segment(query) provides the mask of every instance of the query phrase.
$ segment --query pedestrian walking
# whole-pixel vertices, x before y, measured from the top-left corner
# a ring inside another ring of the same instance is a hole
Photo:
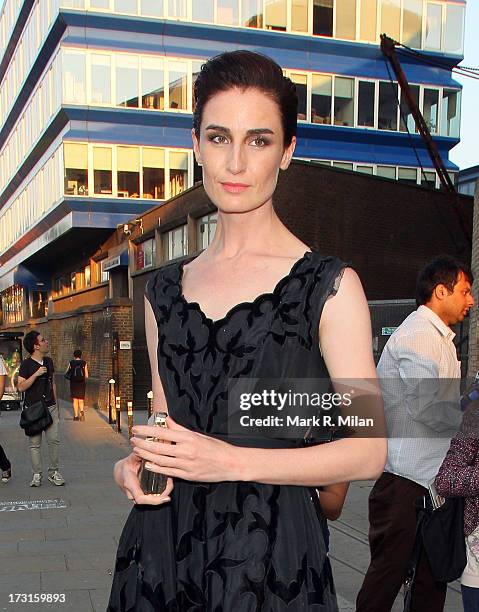
[[[0,464],[1,478],[2,482],[8,482],[11,477],[11,464],[1,444],[0,445]],[[7,371],[5,364],[2,357],[0,355],[0,401],[2,398],[5,390],[5,386]]]
[[[427,487],[434,479],[449,446],[450,438],[458,429],[461,421],[459,389],[460,367],[451,326],[462,321],[474,303],[471,293],[472,276],[466,266],[446,256],[438,258],[426,266],[419,274],[416,289],[417,310],[410,314],[391,336],[384,349],[377,368],[382,386],[388,434],[388,457],[384,473],[374,485],[369,498],[369,538],[371,553],[371,561],[357,599],[357,612],[389,612],[401,587],[405,581],[408,563],[413,549],[416,527],[416,504],[427,492]],[[416,575],[412,608],[414,612],[439,612],[443,610],[447,584],[434,581],[426,554],[422,554]]]
[[[84,403],[86,388],[86,382],[89,375],[87,362],[82,359],[82,351],[78,349],[74,351],[73,358],[69,363],[65,376],[70,381],[70,395],[73,403],[74,421],[85,421],[84,410]]]
[[[59,470],[59,411],[56,402],[57,395],[54,380],[54,364],[52,359],[47,356],[49,349],[49,343],[40,332],[33,330],[25,335],[23,342],[24,348],[31,355],[20,364],[17,387],[24,395],[24,402],[27,407],[43,399],[52,416],[53,422],[44,432],[48,447],[49,457],[48,480],[53,484],[59,486],[64,485],[65,481]],[[42,458],[41,453],[42,433],[29,437],[29,448],[33,474],[30,486],[35,487],[42,486]]]
[[[314,498],[318,486],[371,477],[384,468],[386,440],[360,437],[304,446],[306,430],[287,439],[286,429],[268,435],[260,428],[247,429],[235,437],[228,421],[228,386],[230,379],[375,378],[369,312],[359,278],[342,260],[313,251],[283,225],[272,206],[278,173],[288,167],[296,143],[297,95],[294,85],[271,58],[247,51],[233,51],[206,61],[195,83],[195,110],[192,136],[196,159],[203,169],[203,185],[219,212],[214,240],[201,254],[163,266],[149,281],[145,301],[145,322],[156,411],[170,412],[160,436],[166,443],[149,441],[159,435],[157,426],[135,426],[131,455],[115,464],[115,481],[135,503],[120,540],[108,612],[188,610],[249,612],[256,610],[338,612],[331,567]],[[168,476],[166,489],[159,494],[145,495],[138,477],[142,459],[146,470]],[[373,383],[370,401],[382,409],[378,383]]]

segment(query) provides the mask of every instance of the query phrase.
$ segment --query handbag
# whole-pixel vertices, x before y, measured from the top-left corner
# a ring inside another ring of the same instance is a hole
[[[46,386],[48,379],[45,379],[45,390],[40,400],[28,406],[23,406],[20,418],[20,426],[24,431],[25,435],[31,437],[39,434],[49,428],[53,424],[53,419],[49,409],[46,404],[45,398]]]

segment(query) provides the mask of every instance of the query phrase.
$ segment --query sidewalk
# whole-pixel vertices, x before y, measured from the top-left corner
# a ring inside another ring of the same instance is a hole
[[[112,476],[113,463],[129,452],[126,418],[122,421],[124,432],[120,435],[108,424],[103,414],[88,408],[85,422],[73,422],[70,404],[63,402],[61,408],[61,470],[66,480],[65,487],[55,487],[46,480],[46,464],[44,464],[44,485],[39,488],[29,488],[31,474],[26,437],[18,426],[19,412],[0,412],[0,439],[11,462],[13,475],[9,483],[0,483],[0,611],[13,612],[53,610],[77,612],[105,612],[109,594],[118,539],[131,504],[115,485]],[[369,561],[369,550],[367,542],[367,500],[372,482],[359,482],[351,485],[341,519],[331,524],[331,558],[341,612],[354,612],[354,602]],[[65,594],[65,603],[11,603],[8,596],[15,593],[38,594]],[[461,612],[462,608],[459,586],[455,582],[448,590],[446,612]],[[29,507],[24,502],[44,500],[34,509],[22,509]],[[140,412],[137,417],[138,424],[146,421],[146,413]],[[399,595],[393,612],[402,611]],[[52,500],[56,504],[64,507],[49,507],[45,500]],[[47,460],[45,443],[43,459]]]

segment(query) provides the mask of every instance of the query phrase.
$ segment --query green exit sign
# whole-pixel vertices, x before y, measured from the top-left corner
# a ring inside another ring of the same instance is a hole
[[[382,327],[382,336],[388,336],[393,334],[393,332],[398,328],[396,327]]]

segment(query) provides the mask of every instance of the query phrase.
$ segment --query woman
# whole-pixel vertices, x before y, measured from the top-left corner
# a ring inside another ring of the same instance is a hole
[[[82,359],[82,351],[78,349],[74,351],[74,359],[70,361],[65,377],[70,381],[70,395],[73,403],[74,417],[74,421],[85,421],[84,412],[84,401],[86,389],[86,382],[89,375],[87,362]]]
[[[383,439],[350,438],[319,446],[304,446],[302,437],[264,435],[259,427],[242,437],[228,431],[228,381],[259,379],[326,378],[329,374],[334,378],[375,378],[368,308],[358,276],[341,261],[313,252],[284,226],[274,211],[272,200],[279,171],[287,169],[296,145],[297,98],[293,83],[283,76],[281,68],[269,58],[242,50],[209,59],[196,80],[192,138],[197,162],[203,166],[203,185],[209,197],[219,209],[217,229],[211,245],[197,257],[166,265],[149,281],[145,303],[145,318],[156,410],[169,410],[168,429],[161,432],[166,444],[143,439],[156,434],[154,427],[134,427],[133,454],[115,464],[115,481],[136,504],[127,520],[120,543],[108,612],[168,610],[228,611],[337,610],[335,591],[319,519],[313,500],[316,486],[379,476],[385,463],[386,445]],[[143,495],[137,478],[142,458],[150,469],[169,476],[167,490],[159,497]]]
[[[479,401],[474,401],[469,404],[464,414],[464,418],[459,431],[452,440],[447,454],[442,464],[435,481],[437,492],[444,497],[452,496],[464,497],[464,533],[466,541],[466,551],[467,563],[460,580],[464,608],[464,612],[477,612],[479,608]]]

